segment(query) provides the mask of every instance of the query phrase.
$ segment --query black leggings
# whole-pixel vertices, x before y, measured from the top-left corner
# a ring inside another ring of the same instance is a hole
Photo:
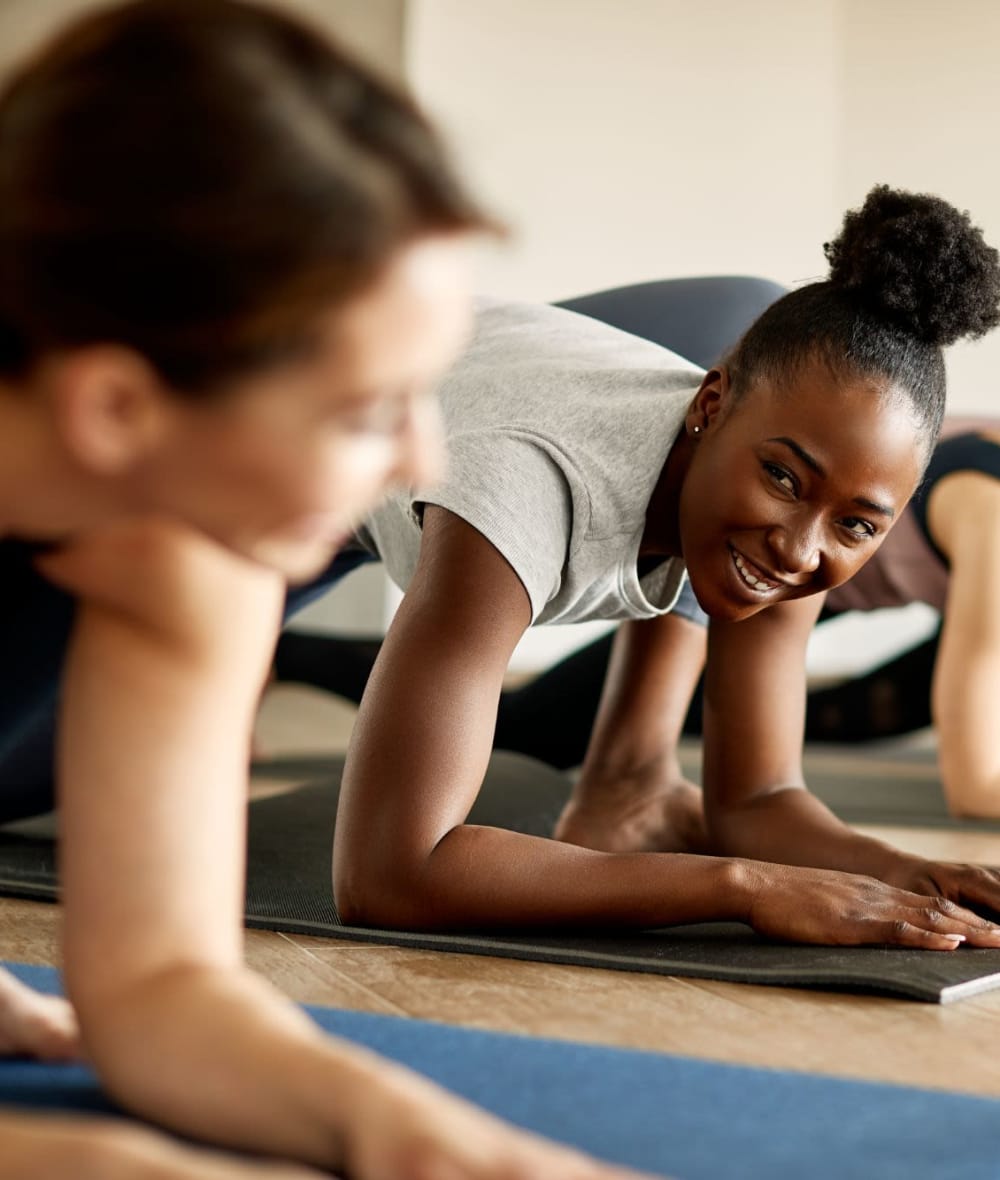
[[[520,688],[501,693],[494,746],[527,754],[562,769],[582,763],[599,702],[613,639],[612,633],[573,653]],[[832,687],[811,691],[807,699],[806,740],[850,743],[899,735],[930,725],[930,688],[939,639],[938,634],[863,676]],[[276,664],[277,680],[313,684],[358,703],[381,643],[378,639],[353,639],[285,632],[279,641]],[[700,684],[683,727],[686,734],[700,734],[702,702]]]
[[[931,686],[940,638],[940,628],[933,636],[862,676],[835,686],[811,691],[808,696],[806,734],[808,740],[835,742],[858,742],[901,735],[931,725]]]
[[[72,598],[44,580],[33,565],[40,546],[5,539],[0,542],[0,578],[3,610],[0,621],[0,823],[42,813],[54,807],[54,751],[61,671],[76,611]],[[371,559],[367,553],[348,548],[339,552],[325,572],[312,584],[289,591],[285,614],[289,615],[357,566]],[[361,687],[375,655],[359,649],[367,661]]]

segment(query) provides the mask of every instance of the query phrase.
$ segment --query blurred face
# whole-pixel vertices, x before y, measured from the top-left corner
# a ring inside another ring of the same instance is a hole
[[[143,463],[134,492],[143,505],[179,517],[232,548],[299,581],[318,572],[355,527],[392,485],[425,485],[439,478],[443,469],[443,440],[432,387],[462,347],[471,320],[467,246],[456,237],[422,240],[402,250],[372,286],[351,301],[332,310],[321,323],[319,345],[309,357],[242,381],[217,400],[193,403],[171,398],[170,427],[160,448]]]
[[[905,395],[877,391],[868,383],[840,384],[821,363],[804,365],[793,381],[776,390],[763,383],[733,401],[724,373],[709,373],[687,420],[688,432],[683,446],[691,450],[680,493],[678,526],[681,547],[697,597],[710,617],[740,620],[776,603],[825,591],[848,580],[874,553],[916,489],[926,448]]]

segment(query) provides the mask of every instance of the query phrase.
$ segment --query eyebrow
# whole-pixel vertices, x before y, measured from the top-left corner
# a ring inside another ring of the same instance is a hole
[[[828,474],[818,460],[793,439],[785,436],[781,436],[767,439],[767,441],[784,445],[792,451],[798,458],[824,480]],[[852,502],[889,519],[894,519],[895,512],[887,506],[880,504],[865,497],[855,497]]]

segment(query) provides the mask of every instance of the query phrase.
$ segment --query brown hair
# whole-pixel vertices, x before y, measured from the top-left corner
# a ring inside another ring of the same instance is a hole
[[[19,70],[0,95],[0,374],[20,375],[47,352],[102,342],[124,343],[142,353],[177,390],[192,394],[285,356],[317,312],[363,289],[398,248],[421,234],[490,228],[489,220],[464,190],[431,127],[410,99],[310,28],[264,7],[233,0],[138,0],[79,19]]]

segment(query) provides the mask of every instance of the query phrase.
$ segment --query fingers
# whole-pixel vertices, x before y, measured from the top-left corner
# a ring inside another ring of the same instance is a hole
[[[918,923],[923,927],[947,932],[964,934],[971,946],[1000,948],[1000,925],[988,918],[942,895],[932,897],[911,893],[909,897],[914,908],[923,912],[924,920]],[[962,889],[963,897],[975,900],[974,891]]]
[[[68,1002],[57,997],[41,996],[30,1012],[25,1015],[21,1030],[19,1052],[25,1053],[40,1060],[57,1062],[77,1060],[81,1055],[80,1035],[75,1013]]]
[[[79,1033],[75,1014],[70,1004],[64,999],[38,993],[7,972],[0,971],[0,1054],[8,1055],[15,1054],[31,1056],[42,1060],[61,1061],[76,1059],[80,1053]]]
[[[944,897],[929,898],[916,894],[908,894],[902,908],[891,918],[874,921],[881,935],[877,940],[896,945],[912,946],[941,950],[955,950],[964,943],[973,946],[1000,948],[1000,927],[984,919]]]
[[[871,920],[868,924],[868,937],[864,938],[865,942],[943,951],[952,951],[957,949],[967,940],[963,934],[947,933],[938,932],[902,919],[894,920]]]
[[[967,905],[975,906],[977,915],[992,925],[996,925],[996,919],[1000,918],[1000,872],[994,869],[976,866],[964,866],[958,881],[959,895]]]

